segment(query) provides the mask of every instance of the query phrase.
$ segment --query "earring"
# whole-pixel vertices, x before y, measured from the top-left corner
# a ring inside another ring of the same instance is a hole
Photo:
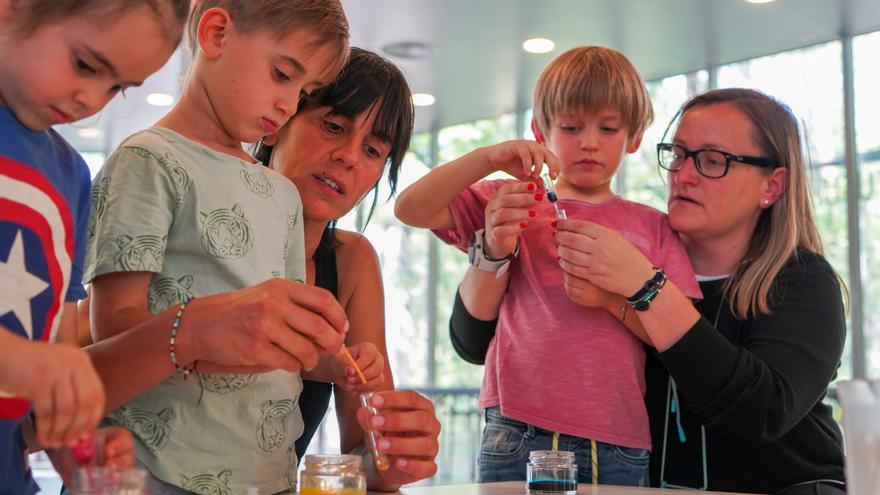
[[[768,199],[764,199],[763,201],[763,205],[766,206],[767,206],[771,203],[770,202]]]

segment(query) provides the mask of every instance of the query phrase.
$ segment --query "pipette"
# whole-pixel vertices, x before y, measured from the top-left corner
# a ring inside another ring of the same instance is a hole
[[[557,218],[563,220],[567,218],[565,210],[559,207],[557,203],[558,199],[558,196],[555,185],[548,173],[544,173],[542,176],[545,186],[547,197],[552,204],[555,210]]]

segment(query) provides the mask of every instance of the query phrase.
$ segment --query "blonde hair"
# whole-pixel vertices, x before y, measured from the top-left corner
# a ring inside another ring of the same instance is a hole
[[[341,71],[348,58],[349,48],[349,26],[340,0],[194,0],[188,23],[188,43],[192,52],[196,53],[198,25],[204,13],[211,8],[217,7],[226,10],[235,23],[236,28],[245,33],[251,33],[259,29],[269,30],[272,34],[280,38],[296,30],[305,29],[316,36],[315,48],[328,46],[338,53],[333,64],[326,71],[327,80],[332,79]]]
[[[620,112],[623,122],[627,126],[630,139],[640,136],[653,119],[653,109],[644,81],[635,68],[623,54],[613,49],[595,46],[572,48],[558,56],[548,64],[537,81],[534,93],[534,115],[538,128],[545,133],[549,130],[552,120],[573,109],[593,113],[607,109],[614,109]]]
[[[824,249],[814,219],[805,158],[796,117],[788,106],[761,92],[748,89],[732,88],[713,90],[695,97],[683,105],[679,113],[683,117],[690,109],[717,104],[729,104],[741,111],[752,123],[753,140],[765,156],[788,169],[787,182],[780,199],[761,213],[744,258],[725,286],[725,294],[735,315],[741,319],[771,313],[769,308],[773,298],[773,282],[786,263],[801,249],[824,256]],[[848,294],[843,279],[836,275],[847,300]]]

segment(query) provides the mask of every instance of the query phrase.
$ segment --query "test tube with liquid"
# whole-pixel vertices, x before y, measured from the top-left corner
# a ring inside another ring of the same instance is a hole
[[[379,432],[373,429],[371,422],[373,416],[379,412],[370,403],[373,396],[373,392],[366,392],[359,395],[361,404],[367,412],[365,420],[368,445],[371,451],[377,469],[383,471],[390,468],[390,459],[386,454],[380,453],[377,447],[377,443],[381,436]]]
[[[557,203],[558,199],[558,195],[556,189],[555,184],[550,177],[548,173],[544,173],[542,176],[545,186],[547,197],[552,204],[555,210],[557,218],[563,220],[567,218],[565,210],[559,207]]]

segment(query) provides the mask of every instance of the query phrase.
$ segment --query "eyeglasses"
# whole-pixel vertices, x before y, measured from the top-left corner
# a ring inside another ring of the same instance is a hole
[[[658,143],[657,148],[659,166],[668,171],[676,172],[680,170],[688,158],[693,158],[696,169],[703,176],[709,178],[722,178],[727,174],[731,162],[735,161],[764,168],[774,168],[778,166],[776,161],[767,158],[732,154],[723,151],[712,149],[689,150],[681,146],[669,143]]]

